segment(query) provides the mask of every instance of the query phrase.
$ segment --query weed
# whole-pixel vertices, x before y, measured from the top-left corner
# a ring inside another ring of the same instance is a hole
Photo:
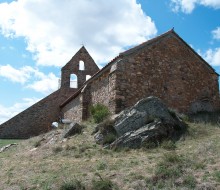
[[[39,141],[34,142],[34,147],[36,148],[40,146],[41,146],[41,144],[42,140],[37,140]]]
[[[172,141],[165,141],[163,142],[162,142],[161,146],[163,149],[170,150],[175,150],[176,148],[176,144]]]
[[[110,115],[110,113],[107,107],[99,103],[97,104],[96,104],[90,107],[90,112],[93,118],[95,123],[99,123],[103,121],[105,119]]]
[[[75,179],[72,181],[64,182],[60,188],[60,190],[85,190],[85,187],[79,180]]]
[[[213,176],[217,182],[220,182],[220,170],[216,171],[215,171],[213,175]]]
[[[162,186],[164,183],[168,182],[172,183],[184,173],[184,166],[185,168],[184,161],[185,161],[182,156],[178,155],[174,152],[170,152],[166,154],[165,153],[162,160],[156,165],[155,174],[152,178],[148,178],[147,180],[148,188],[150,188],[150,186],[157,186],[158,188]]]
[[[55,146],[57,147],[53,147],[52,150],[54,153],[58,153],[62,151],[64,149],[60,146]]]
[[[142,148],[145,149],[152,149],[158,147],[158,143],[154,142],[143,142],[142,144]]]
[[[115,134],[111,133],[107,134],[105,137],[104,135],[103,144],[109,144],[113,142],[117,139],[117,136]]]
[[[111,180],[107,179],[103,179],[99,173],[94,174],[96,175],[100,178],[96,180],[94,178],[92,181],[92,190],[109,190],[118,189],[116,185],[113,184]]]
[[[108,167],[106,163],[105,162],[101,162],[97,164],[97,170],[104,170]]]
[[[191,189],[195,189],[197,181],[196,183],[196,181],[195,177],[192,175],[189,175],[185,176],[185,177],[183,181],[183,185]]]

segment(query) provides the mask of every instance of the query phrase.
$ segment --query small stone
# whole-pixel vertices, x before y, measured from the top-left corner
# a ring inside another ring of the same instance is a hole
[[[72,136],[76,134],[80,134],[82,131],[82,126],[77,123],[72,123],[65,129],[64,130],[63,138],[66,138]]]

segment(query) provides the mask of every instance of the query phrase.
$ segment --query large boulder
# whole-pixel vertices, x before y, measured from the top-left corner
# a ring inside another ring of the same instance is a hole
[[[178,126],[162,122],[163,121],[158,120],[143,126],[137,130],[128,132],[123,135],[114,141],[110,146],[113,149],[123,148],[125,147],[132,148],[134,149],[143,147],[148,148],[156,147],[164,140],[175,140],[181,135],[183,131],[179,131]]]
[[[114,149],[126,147],[131,148],[138,148],[152,146],[157,146],[164,140],[170,140],[175,141],[179,139],[187,130],[187,126],[173,111],[169,110],[167,106],[158,98],[154,97],[149,97],[143,99],[139,101],[132,107],[123,111],[118,115],[110,122],[104,122],[100,124],[96,127],[95,141],[99,144],[105,145],[107,141],[110,145],[110,148]],[[114,138],[111,137],[116,137],[116,141]]]
[[[172,126],[177,125],[179,125],[180,129],[181,127],[185,128],[185,125],[180,120],[177,116],[170,111],[169,110],[166,105],[162,103],[162,102],[159,98],[151,96],[143,99],[137,102],[134,106],[129,109],[122,111],[119,115],[115,120],[115,124],[114,127],[118,135],[121,136],[128,132],[137,130],[142,127],[159,119],[162,123],[171,124]]]

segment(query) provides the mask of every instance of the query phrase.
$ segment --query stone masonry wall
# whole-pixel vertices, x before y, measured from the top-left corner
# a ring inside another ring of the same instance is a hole
[[[102,73],[93,80],[87,84],[85,86],[81,91],[81,93],[75,98],[62,108],[62,112],[65,118],[71,119],[71,120],[79,122],[82,120],[86,120],[90,117],[89,108],[90,106],[95,104],[100,103],[108,107],[111,112],[115,113],[115,84],[115,79],[116,73],[115,75],[115,70],[110,70],[110,66],[106,71]]]
[[[86,80],[86,75],[90,75],[91,76],[95,74],[95,73],[99,71],[99,69],[98,67],[92,58],[84,47],[82,47],[73,57],[62,69],[61,80],[61,87],[64,88],[70,88],[70,76],[71,74],[75,74],[77,77],[77,82],[78,88],[80,88]],[[80,61],[83,61],[84,65],[84,70],[80,70],[79,65]]]
[[[170,107],[176,109],[181,112],[189,112],[192,104],[202,100],[207,101],[212,103],[214,109],[218,107],[219,109],[219,101],[218,78],[217,74],[204,63],[189,47],[173,34],[170,34],[159,41],[159,42],[148,45],[149,46],[124,57],[124,61],[118,64],[117,83],[117,90],[116,94],[119,107],[118,112],[125,107],[129,107],[136,103],[139,100],[147,96],[156,96],[160,98]]]
[[[110,71],[106,72],[101,75],[91,82],[93,83],[90,84],[91,88],[91,104],[95,104],[100,103],[104,105],[109,106],[109,97],[108,99],[109,93],[109,81],[108,74],[109,76],[109,72]]]
[[[52,122],[57,121],[59,120],[60,112],[60,110],[59,105],[71,95],[75,91],[72,89],[59,89],[45,98],[35,104],[6,122],[1,125],[0,126],[0,138],[17,138],[19,139],[32,137],[48,131],[52,129],[50,127]]]
[[[79,95],[64,107],[62,108],[63,118],[73,120],[71,121],[80,122],[82,121],[82,94],[79,94]]]

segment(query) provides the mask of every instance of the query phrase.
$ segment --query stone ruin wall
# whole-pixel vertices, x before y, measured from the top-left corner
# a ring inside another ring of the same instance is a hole
[[[110,66],[107,70],[101,73],[94,79],[90,82],[82,89],[80,94],[61,109],[65,119],[66,118],[76,121],[79,121],[87,119],[90,117],[89,108],[90,106],[95,104],[100,103],[108,107],[111,112],[115,113],[116,106],[115,101],[115,75],[116,77],[115,72],[110,70]]]
[[[210,111],[219,108],[219,101],[218,78],[217,74],[206,65],[204,63],[201,59],[192,52],[192,50],[179,39],[168,35],[166,38],[157,43],[151,44],[148,48],[144,48],[136,53],[131,54],[125,57],[123,61],[118,64],[117,85],[117,96],[119,97],[117,101],[123,108],[132,106],[139,100],[147,96],[156,96],[162,99],[168,106],[181,112],[196,111],[202,111],[201,109]],[[196,110],[192,110],[193,106],[192,106],[196,101],[198,103]],[[201,104],[204,99],[206,99],[205,104]]]
[[[63,107],[61,112],[63,113],[63,118],[73,120],[71,121],[81,122],[82,120],[82,94],[79,94],[78,96],[66,105]]]
[[[51,126],[52,122],[57,121],[59,120],[60,112],[60,110],[59,105],[64,101],[73,93],[74,93],[74,89],[59,89],[45,98],[41,100],[32,106],[15,116],[1,125],[0,126],[0,138],[12,138],[23,139],[38,135],[42,133],[44,133],[50,130],[51,130]]]

